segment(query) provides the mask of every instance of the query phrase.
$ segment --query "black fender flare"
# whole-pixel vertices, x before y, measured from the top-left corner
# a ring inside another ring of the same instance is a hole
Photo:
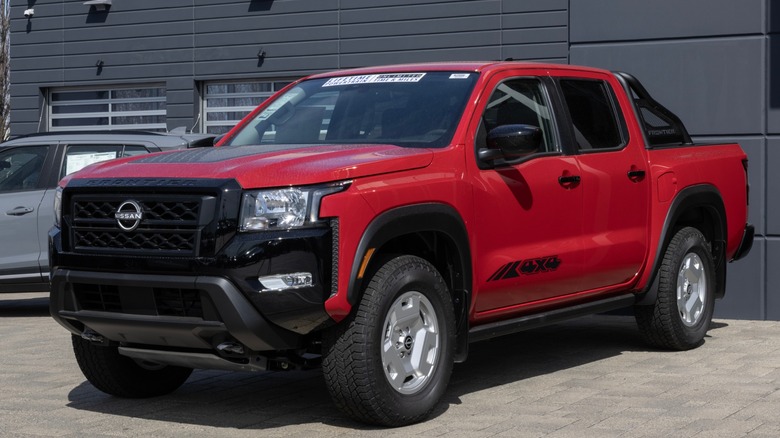
[[[380,248],[394,238],[419,232],[441,232],[451,239],[457,249],[453,259],[462,274],[460,280],[453,287],[454,299],[463,300],[456,308],[460,309],[459,314],[455,315],[457,324],[456,361],[464,361],[468,347],[468,315],[471,299],[472,275],[471,253],[468,235],[464,221],[456,209],[449,205],[438,203],[426,203],[397,207],[382,213],[372,220],[362,235],[353,260],[347,293],[347,300],[353,306],[359,301],[364,282],[359,276],[362,263],[370,248]]]
[[[671,204],[665,219],[652,267],[651,281],[640,294],[641,298],[637,301],[637,305],[648,305],[653,304],[657,296],[657,275],[665,249],[672,237],[680,217],[687,211],[694,208],[704,208],[709,211],[711,216],[714,220],[713,229],[714,234],[712,243],[715,257],[716,275],[716,287],[715,294],[716,298],[723,298],[725,291],[726,272],[725,265],[725,242],[727,233],[726,214],[725,207],[720,192],[716,187],[709,184],[702,184],[687,187],[679,192]]]

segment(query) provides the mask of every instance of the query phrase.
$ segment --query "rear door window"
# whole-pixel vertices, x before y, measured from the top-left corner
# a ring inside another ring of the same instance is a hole
[[[583,151],[605,149],[616,149],[622,147],[625,143],[611,90],[605,82],[597,80],[561,79],[560,86],[571,119],[578,150]]]
[[[45,160],[49,150],[50,146],[29,146],[25,147],[18,147],[0,151],[0,193],[37,189],[38,185]]]

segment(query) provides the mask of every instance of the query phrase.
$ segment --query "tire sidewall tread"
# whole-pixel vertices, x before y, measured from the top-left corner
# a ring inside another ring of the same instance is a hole
[[[665,249],[658,275],[658,291],[655,303],[649,306],[636,306],[635,313],[640,332],[645,341],[654,346],[674,350],[689,350],[702,344],[710,325],[714,309],[715,269],[710,245],[704,236],[697,228],[686,227],[677,231]],[[677,305],[677,282],[679,271],[686,254],[696,253],[704,264],[707,286],[703,313],[696,324],[690,328],[682,322]]]
[[[142,367],[132,359],[120,354],[117,347],[96,345],[76,335],[72,335],[72,345],[77,362],[83,374],[94,387],[103,392],[112,395],[125,398],[146,398],[168,394],[181,386],[189,377],[193,370],[189,368],[174,366],[165,366],[159,369],[147,369]]]
[[[453,365],[455,323],[452,299],[442,277],[430,263],[419,257],[406,255],[393,258],[380,267],[372,277],[355,312],[350,316],[325,334],[323,341],[324,352],[323,371],[329,391],[337,406],[352,417],[360,421],[386,426],[402,426],[420,421],[428,416],[445,391]],[[413,394],[402,394],[391,387],[384,374],[381,356],[382,325],[391,306],[400,295],[409,291],[418,291],[427,297],[434,309],[441,333],[439,357],[429,380],[421,390]]]

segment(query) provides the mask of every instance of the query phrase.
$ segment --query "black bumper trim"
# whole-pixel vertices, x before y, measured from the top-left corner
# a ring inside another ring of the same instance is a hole
[[[754,226],[751,224],[746,224],[742,239],[740,244],[731,261],[735,261],[744,258],[750,251],[754,242],[755,232]]]
[[[78,321],[113,341],[187,348],[214,348],[209,339],[224,335],[231,336],[253,351],[287,350],[300,347],[301,336],[273,325],[266,320],[229,280],[220,277],[198,276],[139,275],[99,272],[88,272],[57,268],[52,278],[50,312],[54,319],[75,334],[80,334],[80,328],[72,322]],[[78,310],[67,310],[65,302],[74,303],[73,293],[68,283],[117,284],[140,287],[162,286],[192,288],[205,292],[214,304],[222,321],[212,321],[189,317],[158,316]]]

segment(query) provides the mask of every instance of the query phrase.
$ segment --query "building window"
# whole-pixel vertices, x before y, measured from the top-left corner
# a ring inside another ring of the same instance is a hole
[[[204,122],[202,124],[202,131],[206,133],[219,134],[226,133],[245,116],[275,92],[280,90],[293,80],[279,81],[226,82],[208,82],[204,84],[203,103]]]
[[[122,129],[166,132],[166,89],[160,85],[135,86],[106,88],[58,88],[49,90],[49,116],[48,131],[100,130],[118,130]]]

